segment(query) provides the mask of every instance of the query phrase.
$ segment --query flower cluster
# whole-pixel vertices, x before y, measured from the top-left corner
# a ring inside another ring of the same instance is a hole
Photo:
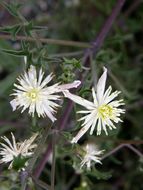
[[[92,88],[92,93],[93,101],[90,101],[69,92],[69,89],[76,88],[80,85],[81,82],[77,80],[71,83],[67,84],[63,84],[57,83],[50,86],[48,85],[54,77],[52,73],[44,78],[44,73],[41,68],[38,74],[36,70],[35,66],[31,65],[28,71],[25,71],[24,74],[17,78],[18,83],[14,84],[15,88],[13,94],[10,94],[15,97],[10,103],[14,111],[20,108],[22,113],[23,112],[28,109],[28,112],[33,118],[36,113],[40,117],[47,117],[53,122],[56,120],[55,113],[59,106],[58,101],[62,98],[58,93],[63,93],[65,97],[86,108],[86,109],[77,112],[85,115],[78,120],[83,122],[80,130],[77,134],[72,140],[71,143],[77,143],[82,136],[90,129],[90,134],[91,136],[96,128],[97,135],[101,135],[102,129],[108,136],[108,129],[112,130],[116,128],[117,123],[122,121],[119,117],[126,111],[119,106],[125,105],[124,104],[123,100],[114,100],[120,93],[119,91],[112,92],[112,87],[110,86],[105,90],[107,75],[107,70],[104,66],[104,71],[97,83],[97,86]],[[20,156],[25,158],[30,156],[33,154],[33,150],[37,145],[33,143],[38,134],[33,135],[30,139],[23,142],[16,143],[13,133],[11,133],[12,139],[12,144],[6,136],[1,138],[6,142],[1,144],[0,152],[1,158],[0,163],[6,163],[10,162],[9,168],[12,168],[15,158]],[[90,169],[93,161],[101,164],[101,160],[100,155],[104,152],[98,150],[96,146],[90,143],[83,148],[85,153],[82,158],[81,165],[81,169],[85,164],[89,170]]]

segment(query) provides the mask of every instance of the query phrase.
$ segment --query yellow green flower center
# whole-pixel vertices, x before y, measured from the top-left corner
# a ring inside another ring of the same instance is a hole
[[[98,109],[98,113],[101,118],[104,119],[109,118],[109,119],[113,117],[113,113],[114,111],[112,106],[108,105],[104,104],[106,105],[101,105]]]
[[[32,102],[36,101],[36,100],[38,96],[38,90],[37,89],[33,89],[27,93],[28,99],[29,97]]]

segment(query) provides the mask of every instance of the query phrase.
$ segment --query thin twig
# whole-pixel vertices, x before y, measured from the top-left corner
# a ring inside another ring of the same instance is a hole
[[[133,2],[129,7],[124,14],[125,17],[128,17],[142,2],[143,4],[143,1],[141,0],[134,0]]]
[[[41,136],[40,142],[39,142],[35,151],[35,153],[32,158],[29,162],[29,164],[27,168],[26,169],[28,173],[31,173],[35,163],[38,157],[42,151],[43,146],[46,141],[47,138],[49,134],[49,132],[51,128],[52,127],[47,126],[49,127],[46,127],[44,128],[42,133]]]
[[[39,178],[40,175],[44,167],[47,162],[47,158],[48,159],[52,149],[51,144],[49,144],[45,152],[42,157],[42,158],[38,164],[38,165],[35,170],[33,175],[37,178]]]
[[[83,42],[70,41],[64,40],[55,39],[45,38],[38,38],[39,41],[43,43],[51,44],[55,45],[68,46],[73,46],[83,48],[88,48],[92,46],[89,43]],[[22,40],[26,41],[35,42],[36,40],[35,38],[29,37],[18,35],[17,35],[14,40]],[[6,39],[11,40],[11,35],[5,34],[0,34],[0,38],[2,39]]]
[[[130,140],[126,139],[111,139],[113,138],[106,136],[108,137],[97,137],[94,139],[98,142],[102,142],[109,141],[113,143],[124,144],[128,144],[139,145],[143,144],[143,140],[134,140],[130,139],[132,140],[128,139]]]
[[[39,186],[46,190],[51,190],[50,185],[49,185],[42,181],[36,178],[34,177],[36,176],[31,175],[31,177],[34,183]]]
[[[126,144],[125,146],[127,147],[140,157],[143,158],[143,154],[137,149],[130,144]]]
[[[117,142],[125,144],[128,144],[139,145],[143,144],[143,140],[121,140],[123,139],[119,140],[121,139],[117,140]]]
[[[100,49],[103,44],[103,43],[111,28],[113,24],[120,12],[126,0],[118,0],[115,6],[112,11],[111,15],[109,16],[102,29],[98,36],[98,37],[94,43],[93,44],[93,52],[95,53]]]
[[[112,155],[113,154],[114,154],[125,146],[125,144],[121,144],[119,145],[109,152],[107,153],[103,156],[102,156],[101,160],[102,160]]]
[[[143,158],[143,154],[138,150],[131,145],[129,144],[121,144],[119,145],[109,152],[104,155],[101,160],[102,160],[112,155],[113,154],[114,154],[118,151],[124,147],[126,147],[131,150],[140,157]]]
[[[63,57],[61,58],[66,57],[74,57],[78,56],[83,55],[84,52],[82,51],[77,51],[75,52],[69,52],[65,53],[67,52],[63,53],[51,54],[50,53],[49,58],[57,57],[55,58],[59,58]]]
[[[73,102],[70,100],[68,100],[68,102],[63,114],[59,121],[58,129],[61,130],[63,130],[65,127],[68,121],[68,119],[71,113],[73,106]]]

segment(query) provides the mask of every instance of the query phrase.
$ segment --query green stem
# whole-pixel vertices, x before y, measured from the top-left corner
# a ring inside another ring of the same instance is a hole
[[[37,116],[33,116],[35,117],[32,117],[32,122],[31,131],[35,133],[35,132],[39,131],[38,119]]]
[[[28,165],[26,169],[27,174],[30,174],[32,171],[35,164],[37,160],[37,159],[41,153],[43,149],[43,146],[49,134],[49,132],[51,128],[52,127],[48,128],[50,127],[45,127],[42,132],[41,138],[37,146],[37,148],[36,148],[32,158],[30,159]],[[28,175],[27,175],[24,180],[22,184],[22,186],[21,190],[25,190],[26,188]]]
[[[41,41],[40,43],[39,38],[34,30],[33,32],[32,30],[31,34],[32,36],[35,40],[37,47],[40,48],[41,46]],[[25,18],[19,11],[18,14],[18,15],[20,19],[23,23],[24,24],[29,24],[29,23]]]

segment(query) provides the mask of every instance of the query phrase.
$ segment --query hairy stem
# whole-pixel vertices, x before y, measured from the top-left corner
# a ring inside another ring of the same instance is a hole
[[[43,148],[43,146],[49,134],[50,129],[49,127],[45,127],[43,130],[40,141],[39,142],[36,149],[35,150],[35,151],[32,158],[30,159],[28,165],[26,169],[26,171],[24,171],[24,173],[27,172],[27,174],[25,178],[23,179],[22,186],[21,190],[25,190],[26,188],[28,175],[32,172],[34,166],[37,160],[37,159],[41,153]]]
[[[52,140],[52,162],[51,175],[51,190],[52,190],[56,189],[54,188],[55,186],[55,164],[56,160],[55,153],[56,139],[55,137],[56,133],[55,136],[53,133]]]

